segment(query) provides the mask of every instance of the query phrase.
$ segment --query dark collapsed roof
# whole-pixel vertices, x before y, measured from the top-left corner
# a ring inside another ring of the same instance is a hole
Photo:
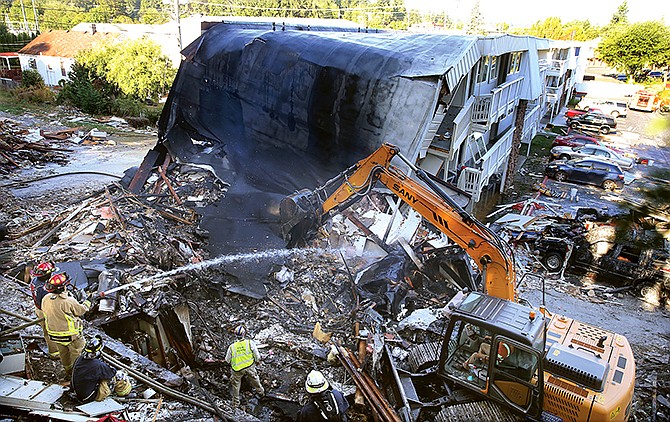
[[[159,123],[159,141],[182,160],[210,164],[221,178],[231,184],[231,188],[207,225],[219,232],[214,238],[226,238],[219,251],[237,251],[260,247],[283,247],[277,237],[278,230],[260,226],[276,217],[277,202],[284,196],[304,187],[314,188],[387,142],[397,144],[407,156],[415,156],[421,143],[421,132],[431,120],[438,99],[440,78],[464,56],[476,50],[476,37],[415,34],[277,30],[260,29],[256,26],[221,23],[211,28],[182,52],[186,58],[181,65]],[[207,153],[192,140],[211,142],[224,149],[222,154]]]

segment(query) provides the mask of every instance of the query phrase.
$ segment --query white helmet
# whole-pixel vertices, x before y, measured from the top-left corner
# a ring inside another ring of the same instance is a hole
[[[316,370],[312,370],[308,375],[305,383],[305,387],[308,393],[313,394],[319,393],[324,391],[329,388],[329,384],[324,375],[320,371]]]
[[[234,331],[236,336],[240,338],[244,337],[246,335],[247,331],[244,325],[240,325],[236,327]]]

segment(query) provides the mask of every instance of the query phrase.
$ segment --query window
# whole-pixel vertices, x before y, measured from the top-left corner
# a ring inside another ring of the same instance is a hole
[[[609,171],[610,169],[608,165],[603,163],[594,163],[594,167],[593,165],[594,170],[605,171]]]
[[[488,75],[490,59],[490,56],[485,56],[480,59],[478,78],[477,76],[477,81],[478,83],[483,82],[488,80]]]
[[[29,58],[28,63],[29,67],[32,69],[37,69],[37,65],[36,60],[35,58]]]
[[[511,53],[509,65],[507,73],[508,75],[513,74],[519,72],[521,63],[522,52],[513,52],[515,53]]]
[[[65,77],[66,75],[67,77],[67,72],[65,66],[65,64],[63,60],[61,60],[60,63],[61,75]]]
[[[492,56],[490,59],[490,63],[489,76],[488,78],[489,80],[498,78],[497,77],[497,56]]]
[[[590,169],[592,165],[591,162],[585,161],[587,162],[582,162],[576,163],[575,167],[582,169]]]
[[[494,384],[500,393],[506,396],[510,401],[523,410],[529,409],[532,403],[532,389],[537,387],[538,383],[538,376],[537,371],[539,359],[536,353],[505,338],[498,337],[494,344],[494,349],[497,353],[497,358],[494,364],[495,369]]]

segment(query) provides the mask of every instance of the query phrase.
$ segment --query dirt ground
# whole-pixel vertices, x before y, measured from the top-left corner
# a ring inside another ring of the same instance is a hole
[[[349,392],[353,385],[341,367],[327,366],[326,359],[329,347],[312,339],[313,326],[318,322],[344,342],[351,340],[350,312],[353,307],[348,291],[349,274],[368,264],[343,256],[319,249],[291,251],[267,251],[240,257],[231,257],[226,263],[241,266],[256,266],[274,276],[262,282],[267,295],[261,300],[234,293],[234,281],[214,267],[193,270],[182,282],[162,287],[159,296],[175,296],[166,299],[187,303],[192,313],[191,322],[199,367],[179,372],[216,396],[210,400],[229,413],[228,370],[222,360],[225,349],[232,340],[234,327],[244,320],[253,333],[264,357],[259,369],[263,383],[272,398],[258,401],[248,391],[243,397],[248,414],[261,420],[285,420],[297,410],[295,402],[302,399],[304,375],[317,366],[337,385]],[[589,295],[593,282],[587,278],[568,276],[564,279],[546,279],[546,305],[551,310],[625,335],[632,344],[637,366],[637,378],[632,417],[636,421],[651,420],[652,406],[657,408],[656,420],[670,420],[670,410],[665,404],[670,396],[670,312],[666,305],[650,302],[633,294],[624,293]],[[0,220],[8,222],[12,232],[30,227],[40,218],[52,217],[55,209],[72,207],[96,194],[118,178],[98,174],[63,176],[11,187],[5,186],[21,180],[32,180],[59,173],[80,171],[103,172],[121,176],[128,167],[139,165],[147,151],[155,145],[156,133],[105,127],[114,143],[79,145],[56,144],[73,149],[66,164],[47,163],[21,169],[0,177]],[[116,247],[105,256],[121,257],[131,269],[141,268],[145,276],[180,267],[208,262],[207,235],[190,228],[180,233],[173,221],[163,220],[148,212],[144,219],[136,218],[145,230],[137,228],[138,232],[151,232],[152,239],[132,236],[133,227],[106,233],[137,242],[133,248]],[[52,259],[93,258],[104,255],[102,247],[82,247],[76,252],[71,248],[48,252],[32,247],[43,233],[38,231],[21,239],[0,243],[0,255],[12,262],[5,267],[48,257]],[[133,420],[213,420],[211,414],[178,402],[167,400],[162,409],[154,413],[156,402],[136,404],[132,411]],[[503,198],[505,204],[534,196],[530,181],[541,180],[546,156],[531,156],[523,165],[512,193]],[[654,155],[657,165],[665,166],[668,151],[659,138],[622,136],[643,154]],[[65,127],[61,119],[50,116],[10,116],[0,111],[0,119],[11,118],[23,127],[50,130]],[[580,206],[593,206],[613,210],[619,206],[597,189],[580,186]],[[521,295],[537,306],[543,301],[539,279],[528,278],[522,283]],[[56,366],[43,359],[39,350],[32,350],[29,355],[43,371],[35,372],[46,380],[61,377]],[[212,181],[205,175],[193,174],[190,178],[224,196],[226,186]],[[16,307],[31,316],[29,298],[18,291]],[[429,298],[416,298],[416,308],[445,300],[443,294]],[[630,134],[649,115],[625,120]],[[186,193],[179,193],[191,197],[193,205],[207,200],[200,191]],[[145,245],[157,245],[157,239],[166,246],[152,253]],[[563,200],[564,211],[571,211],[576,204]],[[129,206],[119,202],[122,212],[135,215]],[[171,203],[167,211],[175,213],[182,209]],[[565,190],[572,186],[549,183],[557,189]],[[111,191],[116,201],[122,196],[117,189]],[[520,263],[530,268],[533,264],[521,258]],[[191,387],[192,395],[203,394],[195,387]],[[364,410],[356,420],[366,420]]]

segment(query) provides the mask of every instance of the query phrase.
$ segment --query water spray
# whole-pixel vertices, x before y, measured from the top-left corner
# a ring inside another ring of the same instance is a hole
[[[295,255],[305,255],[313,253],[322,253],[327,252],[323,249],[319,248],[303,248],[301,249],[296,248],[292,249],[278,249],[249,253],[230,255],[224,255],[197,263],[187,265],[168,271],[160,273],[141,279],[137,281],[119,286],[99,293],[101,297],[118,291],[125,290],[134,286],[139,286],[146,283],[152,283],[176,275],[209,268],[238,261],[247,261],[257,259],[280,258],[284,258]]]

